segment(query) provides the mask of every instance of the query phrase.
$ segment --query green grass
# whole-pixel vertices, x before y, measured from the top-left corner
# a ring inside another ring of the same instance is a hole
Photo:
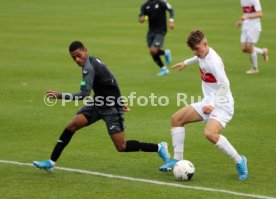
[[[54,89],[59,91],[74,92],[78,90],[81,76],[79,68],[72,62],[67,49],[70,42],[77,39],[83,41],[92,54],[104,60],[118,79],[123,95],[127,95],[131,92],[148,96],[153,93],[159,96],[170,96],[171,104],[165,107],[131,107],[132,111],[126,114],[126,138],[152,142],[166,141],[171,144],[170,129],[170,116],[181,107],[176,107],[176,92],[182,92],[196,96],[201,95],[199,71],[196,65],[181,73],[173,70],[170,75],[160,78],[156,76],[158,69],[149,56],[145,41],[147,24],[138,24],[137,17],[142,1],[107,0],[53,1],[16,0],[2,2],[0,8],[0,71],[1,94],[0,107],[1,112],[0,151],[0,159],[24,162],[47,159],[60,133],[79,108],[72,103],[65,107],[58,106],[48,107],[43,103],[43,93],[48,89]],[[275,78],[276,70],[275,65],[276,29],[275,24],[276,16],[275,11],[276,1],[270,0],[262,1],[264,16],[262,21],[263,29],[258,46],[270,48],[270,61],[267,65],[259,56],[260,74],[252,76],[244,75],[249,66],[248,56],[241,53],[239,39],[240,33],[234,24],[241,14],[241,9],[238,1],[223,0],[189,1],[169,0],[176,12],[175,29],[167,34],[165,45],[173,51],[173,62],[179,62],[193,55],[185,45],[187,34],[196,27],[205,30],[210,44],[221,56],[224,61],[235,100],[235,116],[223,133],[241,154],[245,154],[248,159],[250,178],[244,182],[238,181],[234,164],[203,137],[204,123],[187,125],[185,148],[185,158],[193,162],[196,168],[196,174],[191,182],[177,182],[171,173],[160,173],[157,169],[162,163],[156,154],[140,153],[117,153],[110,139],[103,122],[99,122],[77,133],[58,162],[58,166],[73,168],[179,184],[229,190],[238,192],[276,197],[275,180],[276,170],[275,97],[276,85]],[[120,180],[56,170],[51,176],[30,167],[0,164],[0,198],[130,198],[241,198],[231,195],[156,185]]]

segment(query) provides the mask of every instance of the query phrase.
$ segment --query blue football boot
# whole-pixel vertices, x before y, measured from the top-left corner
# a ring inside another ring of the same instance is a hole
[[[159,168],[160,171],[165,172],[173,170],[174,165],[180,160],[173,159],[171,160],[170,161]]]
[[[160,147],[159,151],[158,152],[159,156],[161,157],[164,162],[164,163],[168,163],[170,160],[170,155],[168,151],[168,144],[166,142],[162,142],[158,144]]]
[[[53,170],[55,165],[53,164],[51,160],[47,160],[45,161],[40,161],[42,162],[36,161],[34,161],[32,162],[34,166],[40,169],[43,169],[47,171],[51,171]]]
[[[163,76],[164,75],[169,74],[169,72],[168,68],[164,66],[157,75],[159,76]]]
[[[247,160],[245,156],[241,156],[242,160],[242,162],[241,163],[237,163],[236,166],[238,171],[239,179],[242,180],[246,180],[248,177],[248,171],[247,164]]]

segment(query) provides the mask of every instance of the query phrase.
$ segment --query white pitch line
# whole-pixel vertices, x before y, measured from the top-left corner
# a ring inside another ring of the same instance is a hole
[[[56,170],[60,170],[85,174],[86,174],[105,177],[110,178],[126,180],[130,181],[141,182],[159,185],[163,185],[173,187],[177,187],[187,189],[192,189],[196,190],[213,192],[220,193],[224,193],[224,194],[240,196],[253,198],[268,199],[276,199],[275,197],[266,196],[262,195],[250,194],[243,193],[232,191],[227,190],[210,188],[206,187],[192,186],[185,185],[174,183],[169,183],[160,181],[144,179],[140,178],[135,178],[131,177],[108,174],[103,173],[77,169],[61,167],[55,167]],[[4,160],[0,160],[0,163],[7,164],[19,165],[28,166],[33,166],[32,164],[13,161]]]

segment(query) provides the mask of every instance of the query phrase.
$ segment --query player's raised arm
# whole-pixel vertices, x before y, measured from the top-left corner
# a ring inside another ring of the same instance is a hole
[[[171,69],[175,69],[178,68],[179,70],[180,71],[184,69],[186,65],[185,66],[184,62],[180,62],[176,64],[174,64],[171,68]]]
[[[182,70],[187,66],[195,63],[199,61],[198,60],[197,56],[195,56],[189,59],[187,59],[183,62],[178,63],[172,66],[171,69],[173,69],[178,68],[180,72]]]

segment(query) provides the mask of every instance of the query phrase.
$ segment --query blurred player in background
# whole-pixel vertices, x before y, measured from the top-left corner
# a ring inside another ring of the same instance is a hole
[[[241,5],[243,12],[243,14],[238,22],[236,23],[237,27],[242,27],[241,30],[241,35],[240,39],[241,43],[241,48],[243,52],[248,53],[250,57],[251,67],[248,71],[245,72],[248,74],[255,74],[259,72],[258,65],[258,59],[257,54],[261,54],[266,62],[268,62],[268,49],[266,48],[259,48],[254,45],[258,42],[258,40],[262,29],[261,25],[262,9],[259,0],[241,0]]]
[[[142,23],[148,20],[147,44],[151,55],[155,63],[160,67],[160,72],[156,75],[161,76],[169,73],[168,69],[161,60],[161,56],[165,55],[165,60],[167,64],[171,64],[171,52],[169,49],[165,50],[162,49],[164,41],[165,36],[167,31],[167,24],[166,11],[168,11],[170,15],[169,24],[169,29],[174,29],[174,11],[169,3],[164,0],[147,0],[141,7],[139,17],[139,21]]]
[[[186,106],[175,113],[172,117],[171,124],[172,126],[171,131],[172,141],[174,149],[174,158],[169,162],[159,168],[162,171],[167,171],[172,170],[176,162],[183,159],[184,151],[185,125],[193,122],[202,121],[206,121],[207,123],[204,131],[205,137],[221,151],[231,158],[235,162],[239,177],[240,180],[245,180],[248,176],[247,166],[245,157],[240,155],[225,137],[221,133],[234,114],[234,100],[230,89],[230,85],[224,69],[224,65],[220,57],[213,49],[208,46],[207,39],[202,31],[196,30],[191,32],[187,40],[187,44],[196,56],[174,65],[172,69],[178,68],[180,70],[184,69],[185,67],[194,63],[199,64],[200,68],[199,68],[202,81],[202,85],[203,97],[202,101]]]
[[[80,92],[75,94],[67,93],[62,93],[51,90],[47,92],[47,95],[55,99],[78,100],[84,100],[87,95],[88,97],[93,89],[94,93],[94,97],[80,109],[72,120],[63,131],[52,152],[50,159],[42,162],[37,161],[33,161],[33,164],[40,169],[51,170],[53,169],[64,148],[67,146],[75,132],[82,128],[90,125],[102,119],[106,124],[107,130],[118,152],[137,152],[141,151],[146,152],[157,152],[164,162],[168,162],[170,159],[167,148],[167,142],[162,142],[158,144],[140,142],[136,140],[125,140],[124,123],[124,111],[129,111],[120,98],[121,96],[120,89],[114,76],[103,62],[96,57],[88,55],[88,51],[80,41],[75,41],[70,44],[69,49],[69,53],[73,59],[82,70],[82,79],[80,87]]]

